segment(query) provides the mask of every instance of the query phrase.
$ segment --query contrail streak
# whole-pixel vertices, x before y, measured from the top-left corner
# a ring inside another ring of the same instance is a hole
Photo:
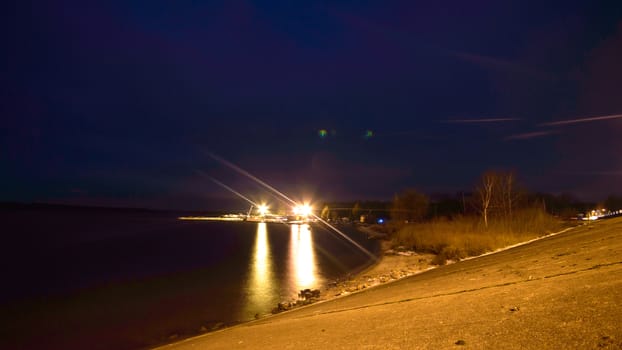
[[[500,122],[515,121],[522,120],[519,118],[485,118],[481,119],[459,119],[447,120],[443,122],[450,123],[489,123]]]
[[[296,207],[299,204],[286,195],[262,180],[251,174],[247,171],[232,163],[210,152],[207,152],[208,155],[217,161],[224,165],[256,182]],[[340,235],[368,256],[374,260],[378,258],[361,245],[353,240],[344,233],[326,221],[314,214],[310,215]]]
[[[535,131],[537,132],[532,132],[520,134],[512,135],[505,138],[504,140],[508,141],[511,140],[521,140],[534,138],[541,137],[549,135],[556,133],[552,131]]]
[[[622,170],[609,170],[607,171],[583,171],[569,172],[570,174],[577,175],[594,175],[615,176],[622,176]]]
[[[451,50],[450,54],[460,59],[489,69],[491,68],[497,70],[507,71],[542,79],[550,80],[553,78],[548,74],[544,73],[533,68],[516,62],[495,57]]]
[[[615,114],[617,115],[612,115],[592,117],[576,119],[568,120],[538,124],[541,126],[554,126],[581,123],[596,121],[607,120],[622,118],[622,114]]]

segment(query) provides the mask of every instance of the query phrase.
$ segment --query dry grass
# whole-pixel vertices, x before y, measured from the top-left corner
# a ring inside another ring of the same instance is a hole
[[[432,253],[438,255],[432,263],[444,265],[447,260],[458,260],[471,256],[475,256],[504,247],[542,236],[560,229],[561,222],[539,209],[530,208],[519,211],[510,219],[497,218],[490,220],[487,229],[479,217],[463,217],[452,220],[438,219],[430,222],[413,224],[402,227],[392,238],[393,247],[402,246],[419,252]]]

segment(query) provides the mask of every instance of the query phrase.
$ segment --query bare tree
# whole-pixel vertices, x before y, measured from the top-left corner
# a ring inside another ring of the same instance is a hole
[[[477,197],[477,206],[483,218],[486,228],[492,216],[501,216],[507,219],[511,218],[513,214],[519,198],[518,192],[516,189],[516,178],[514,172],[488,171],[482,175],[480,186],[476,189]]]
[[[498,190],[495,197],[497,198],[496,202],[498,207],[502,210],[503,214],[506,218],[512,217],[514,203],[516,200],[516,195],[514,190],[515,180],[515,176],[513,172],[500,172],[497,174],[498,180]]]
[[[494,192],[497,186],[498,180],[498,174],[492,171],[488,171],[482,175],[481,180],[481,184],[476,190],[478,195],[479,203],[479,208],[482,215],[484,221],[485,227],[488,227],[488,222],[489,216],[493,201]]]

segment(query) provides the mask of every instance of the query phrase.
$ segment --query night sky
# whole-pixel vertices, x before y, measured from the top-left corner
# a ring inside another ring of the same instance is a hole
[[[213,153],[243,168],[294,197],[321,200],[386,199],[411,186],[429,194],[471,190],[486,169],[515,169],[522,184],[531,191],[569,192],[587,200],[601,200],[609,194],[622,194],[622,117],[622,50],[622,1],[237,1],[21,1],[1,4],[2,48],[0,78],[0,201],[26,201],[171,209],[211,209],[245,203],[210,180],[210,176],[253,198],[268,197],[259,187],[209,156]]]

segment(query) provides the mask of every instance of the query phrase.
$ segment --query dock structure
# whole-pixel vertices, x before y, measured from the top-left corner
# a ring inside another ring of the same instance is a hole
[[[312,214],[312,208],[308,205],[302,205],[296,206],[293,210],[293,215],[282,215],[270,213],[268,205],[263,204],[252,204],[246,214],[227,214],[215,217],[205,216],[183,216],[178,218],[179,220],[196,221],[211,221],[248,222],[282,223],[289,224],[304,224],[317,221]]]

